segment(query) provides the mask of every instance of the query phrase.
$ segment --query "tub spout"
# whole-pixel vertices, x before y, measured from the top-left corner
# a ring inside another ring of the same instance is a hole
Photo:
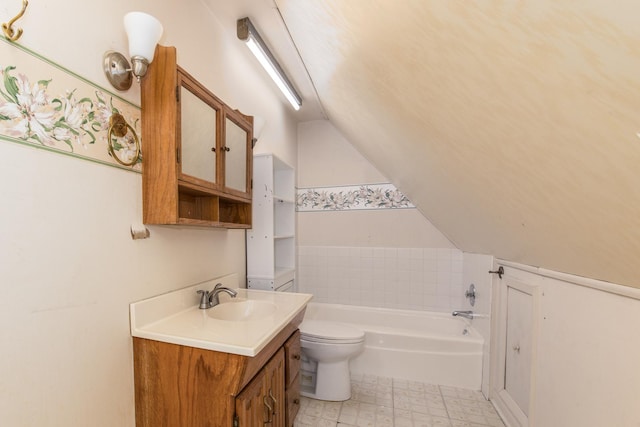
[[[452,316],[458,316],[466,318],[471,320],[472,319],[474,318],[474,314],[473,311],[469,311],[454,311],[452,312]]]

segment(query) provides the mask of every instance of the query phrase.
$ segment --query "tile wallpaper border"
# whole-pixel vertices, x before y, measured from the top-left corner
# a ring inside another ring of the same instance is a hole
[[[137,173],[141,173],[141,160],[132,167],[122,166],[109,156],[107,143],[109,120],[113,113],[118,112],[123,115],[129,124],[140,134],[140,107],[80,76],[62,66],[23,46],[9,41],[4,37],[0,37],[0,112],[0,140],[31,147]],[[123,160],[131,151],[132,139],[130,135],[115,142],[114,148]]]
[[[369,210],[392,209],[411,209],[415,208],[411,201],[391,183],[381,183],[377,184],[367,184],[348,186],[320,187],[297,188],[296,209],[299,212],[336,211]]]

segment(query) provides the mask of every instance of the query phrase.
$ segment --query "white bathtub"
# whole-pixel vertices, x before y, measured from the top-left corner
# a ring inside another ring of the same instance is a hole
[[[352,324],[365,331],[365,350],[350,362],[351,375],[366,374],[425,382],[433,384],[461,387],[476,390],[480,390],[482,375],[482,358],[483,338],[470,325],[468,320],[442,313],[402,310],[320,303],[309,303],[306,310],[305,319],[327,320]]]

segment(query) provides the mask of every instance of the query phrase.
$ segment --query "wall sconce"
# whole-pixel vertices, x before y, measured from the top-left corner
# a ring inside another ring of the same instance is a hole
[[[253,118],[253,131],[252,148],[256,146],[257,140],[258,140],[266,122],[263,116],[254,115]]]
[[[133,75],[139,81],[146,73],[148,66],[153,60],[156,46],[163,32],[163,25],[154,17],[142,12],[129,12],[124,17],[124,25],[129,41],[129,53],[131,57],[132,67],[124,55],[118,52],[109,51],[104,54],[103,65],[105,75],[114,88],[120,91],[128,90],[132,86]]]
[[[295,110],[299,110],[302,104],[301,98],[270,51],[249,19],[246,17],[237,21],[237,37],[246,43],[248,47],[282,92]]]

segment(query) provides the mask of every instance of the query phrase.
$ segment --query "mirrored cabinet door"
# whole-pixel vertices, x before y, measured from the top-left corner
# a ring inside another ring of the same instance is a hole
[[[216,184],[216,160],[217,151],[216,147],[217,119],[218,110],[204,101],[193,93],[186,86],[181,86],[180,105],[181,123],[181,169],[182,173],[198,179]]]
[[[225,142],[224,146],[225,156],[225,188],[236,190],[243,192],[247,192],[247,150],[249,133],[228,117],[226,117],[225,128]]]

